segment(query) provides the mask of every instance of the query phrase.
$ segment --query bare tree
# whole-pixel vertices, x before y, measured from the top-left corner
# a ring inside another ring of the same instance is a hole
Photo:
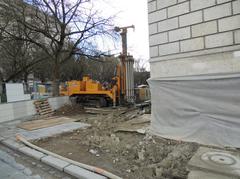
[[[117,70],[117,66],[119,62],[118,58],[117,58],[113,56],[110,56],[108,57],[101,58],[97,61],[91,61],[90,63],[86,62],[88,66],[84,72],[84,74],[90,74],[92,78],[99,81],[103,83],[104,82],[111,82],[113,77],[116,76]]]
[[[61,67],[61,80],[62,82],[66,81],[75,80],[82,80],[83,74],[84,71],[87,67],[84,62],[83,60],[79,60],[74,58],[70,60],[69,60],[62,66]],[[89,62],[91,61],[89,60],[88,60]]]
[[[134,70],[137,72],[143,72],[147,71],[146,68],[146,61],[145,60],[140,58],[141,59],[136,59],[134,62]]]
[[[4,3],[0,5],[4,9],[5,15],[12,17],[11,26],[17,24],[21,29],[23,33],[23,36],[19,36],[13,31],[8,30],[8,28],[1,28],[4,38],[12,38],[31,43],[35,45],[44,52],[44,59],[50,59],[52,64],[53,78],[52,77],[53,85],[53,95],[55,96],[59,95],[59,91],[60,67],[74,55],[82,55],[90,57],[99,55],[100,53],[97,49],[97,45],[94,45],[99,37],[112,37],[112,31],[108,30],[112,28],[112,17],[106,18],[101,17],[98,11],[94,9],[92,3],[88,0],[77,0],[73,1],[57,0],[16,0],[2,0]]]
[[[0,57],[1,77],[1,81],[4,82],[23,80],[27,83],[27,77],[31,70],[33,66],[43,60],[43,56],[38,54],[41,53],[41,49],[39,50],[36,45],[26,41],[18,40],[24,36],[22,29],[19,24],[13,23],[13,17],[7,16],[7,12],[5,9],[1,9],[0,14],[1,21],[0,36]],[[6,36],[6,31],[12,32],[13,34],[19,38],[12,38],[12,36]]]
[[[0,61],[0,65],[3,69],[3,77],[4,77],[3,81],[5,82],[23,80],[24,80],[26,84],[27,78],[29,74],[32,70],[33,65],[31,64],[35,64],[35,59],[36,61],[40,58],[40,54],[38,58],[37,53],[41,53],[38,50],[36,54],[36,49],[30,43],[22,41],[10,40],[12,41],[4,41],[0,43],[0,50],[1,50],[0,54],[1,56]]]
[[[136,61],[135,59],[134,66],[134,82],[135,86],[141,85],[144,84],[146,85],[147,83],[147,79],[150,78],[150,72],[148,72],[146,68],[147,66],[146,61],[143,59],[137,59]]]

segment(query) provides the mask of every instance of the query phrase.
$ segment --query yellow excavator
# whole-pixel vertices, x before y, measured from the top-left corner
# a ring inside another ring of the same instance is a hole
[[[60,87],[60,95],[63,95],[75,98],[77,102],[82,103],[89,103],[94,105],[98,107],[104,107],[112,104],[114,107],[118,104],[122,103],[124,101],[132,103],[134,100],[133,64],[134,62],[133,57],[127,55],[127,28],[134,28],[133,24],[132,26],[122,27],[115,27],[115,31],[120,32],[122,39],[122,53],[120,56],[120,62],[117,66],[117,71],[116,76],[112,78],[112,82],[109,88],[100,83],[92,79],[88,76],[84,76],[80,82],[75,80],[66,82],[65,85]]]

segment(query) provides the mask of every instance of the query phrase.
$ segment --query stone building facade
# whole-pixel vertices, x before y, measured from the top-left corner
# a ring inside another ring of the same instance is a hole
[[[180,76],[202,74],[228,72],[240,72],[240,0],[148,0],[149,39],[150,45],[150,55],[151,77]]]

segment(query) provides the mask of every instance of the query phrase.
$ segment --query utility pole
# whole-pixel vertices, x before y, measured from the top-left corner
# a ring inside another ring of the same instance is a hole
[[[127,32],[129,28],[135,29],[135,26],[133,25],[129,26],[121,27],[116,27],[113,29],[117,32],[120,32],[121,37],[122,41],[122,54],[120,55],[121,61],[121,95],[122,99],[124,97],[126,101],[132,103],[134,100],[134,91],[133,72],[133,65],[134,61],[133,58],[129,58],[129,60],[128,61],[127,43]]]

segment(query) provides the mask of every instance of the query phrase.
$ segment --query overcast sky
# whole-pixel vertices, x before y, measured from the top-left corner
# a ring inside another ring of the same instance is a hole
[[[115,24],[118,26],[124,26],[135,25],[135,32],[131,29],[128,30],[128,51],[136,58],[142,58],[146,60],[150,59],[149,58],[148,36],[147,7],[147,0],[100,0],[101,4],[100,2],[101,9],[103,9],[103,13],[105,13],[109,15],[117,14],[117,18],[115,20]],[[119,53],[121,50],[121,46],[118,46],[119,50],[118,49]]]

